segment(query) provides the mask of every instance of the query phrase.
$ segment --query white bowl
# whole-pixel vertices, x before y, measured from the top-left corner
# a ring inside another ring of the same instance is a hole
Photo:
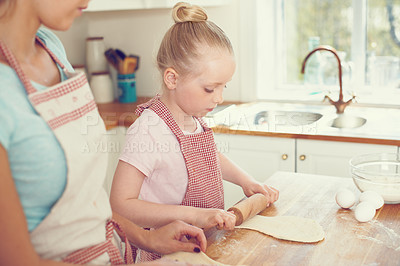
[[[396,204],[400,203],[400,153],[378,153],[376,154],[368,154],[356,156],[350,160],[350,164],[353,181],[361,192],[368,190],[373,190],[380,194],[383,198],[386,204]]]

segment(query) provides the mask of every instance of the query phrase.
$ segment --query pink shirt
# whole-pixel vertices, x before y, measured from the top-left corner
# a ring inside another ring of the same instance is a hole
[[[188,180],[188,175],[186,165],[183,156],[181,152],[179,143],[176,137],[162,119],[151,110],[147,109],[141,115],[129,128],[127,132],[125,146],[121,154],[119,159],[135,167],[143,173],[146,177],[142,185],[140,192],[140,198],[147,201],[158,203],[179,205],[185,196]],[[184,132],[185,136],[187,134],[201,133],[203,129],[197,120],[197,128],[195,132]]]

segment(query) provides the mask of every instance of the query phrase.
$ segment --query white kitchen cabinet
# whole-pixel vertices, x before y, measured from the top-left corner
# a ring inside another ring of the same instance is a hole
[[[328,141],[258,136],[227,134],[215,134],[215,138],[218,150],[257,180],[263,182],[270,176],[277,171],[284,171],[333,176],[350,177],[349,160],[354,156],[360,154],[384,152],[397,152],[398,146]],[[107,146],[101,150],[109,153],[109,161],[104,186],[109,194],[111,188],[113,176],[118,162],[118,158],[124,147],[126,130],[126,127],[117,127],[107,131],[108,139]],[[224,181],[225,199],[225,205],[227,209],[244,197],[244,193],[240,187],[229,182]]]
[[[257,180],[262,182],[276,171],[294,171],[295,139],[257,136],[251,136],[228,134],[215,134],[215,140],[219,151],[225,155]]]
[[[172,8],[176,3],[181,2],[177,0],[91,0],[88,7],[85,12],[112,11],[123,10],[148,9],[168,8]],[[209,6],[218,6],[228,4],[230,0],[191,0],[190,3],[193,4],[206,7]]]
[[[288,171],[295,172],[295,159],[295,140],[287,138],[274,138],[251,136],[247,136],[228,134],[216,134],[216,141],[219,151],[227,156],[231,160],[247,172],[257,180],[262,182],[276,171]],[[117,127],[107,131],[108,141],[106,149],[109,154],[109,161],[104,186],[108,194],[111,188],[114,173],[118,162],[118,158],[124,147],[126,130],[126,127]],[[225,197],[225,206],[228,208],[245,196],[240,187],[229,182],[224,181]]]
[[[360,154],[375,153],[393,153],[397,152],[398,147],[390,145],[382,145],[346,142],[328,141],[301,139],[296,139],[296,146],[297,157],[296,164],[296,172],[303,173],[323,175],[346,177],[351,177],[349,161],[352,157]]]
[[[349,160],[354,156],[360,154],[386,152],[388,153],[397,152],[398,146],[329,141],[285,138],[226,134],[216,134],[215,137],[219,150],[257,180],[263,182],[276,171],[286,171],[313,174],[346,177],[351,177],[349,165]],[[226,207],[230,207],[239,200],[244,197],[242,190],[237,186],[224,181],[225,197]]]
[[[264,182],[267,178],[277,171],[295,171],[295,155],[295,139],[285,138],[280,138],[256,136],[249,136],[229,134],[215,134],[216,143],[219,151],[225,155],[236,164],[260,182]],[[225,207],[228,208],[245,196],[240,186],[224,181],[225,199]]]

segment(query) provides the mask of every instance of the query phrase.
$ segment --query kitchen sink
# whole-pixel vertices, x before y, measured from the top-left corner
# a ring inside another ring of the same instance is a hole
[[[286,126],[297,126],[308,125],[313,123],[319,120],[322,116],[321,114],[312,112],[285,111],[261,111],[256,114],[254,122],[257,125],[261,125],[270,124]]]
[[[363,126],[366,122],[367,120],[364,118],[356,116],[353,116],[342,114],[336,118],[332,120],[329,124],[331,127],[340,128],[357,128]]]

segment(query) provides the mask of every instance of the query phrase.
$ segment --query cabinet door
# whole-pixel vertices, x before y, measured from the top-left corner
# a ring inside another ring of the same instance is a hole
[[[288,138],[279,138],[259,136],[238,135],[228,134],[216,134],[215,138],[219,151],[225,155],[236,164],[260,182],[264,182],[269,177],[276,171],[294,171],[295,159],[295,154],[294,149],[296,140]],[[236,185],[229,182],[224,181],[225,197],[225,206],[228,208],[245,196],[242,189]]]
[[[389,153],[393,153],[397,152],[397,146],[368,144],[344,142],[328,141],[311,140],[297,139],[297,147],[296,152],[297,156],[296,165],[296,172],[322,175],[346,177],[351,177],[349,161],[352,157],[360,154],[375,153],[380,153],[384,152]]]

